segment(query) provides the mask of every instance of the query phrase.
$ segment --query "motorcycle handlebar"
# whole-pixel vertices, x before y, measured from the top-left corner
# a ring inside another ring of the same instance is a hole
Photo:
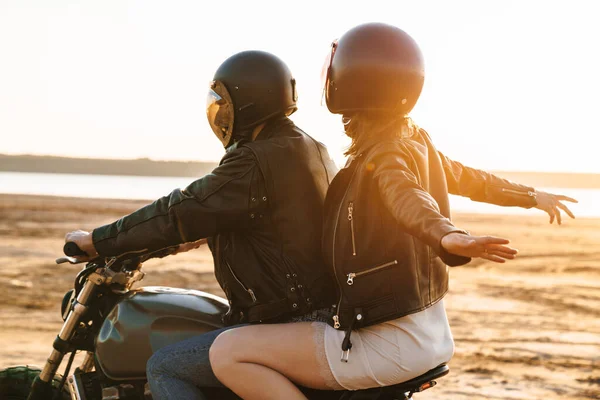
[[[88,254],[79,248],[77,244],[74,242],[68,242],[64,244],[63,250],[64,254],[71,257],[80,256],[88,256]]]
[[[128,260],[137,260],[138,263],[144,262],[152,258],[162,258],[172,254],[180,247],[177,245],[172,246],[149,252],[145,253],[142,252],[126,253],[118,257],[121,263],[125,262]],[[69,257],[88,256],[88,254],[79,248],[75,242],[66,242],[63,248],[64,254]],[[69,259],[59,258],[56,263],[68,262],[73,263],[78,263],[84,261],[79,261],[73,258]]]

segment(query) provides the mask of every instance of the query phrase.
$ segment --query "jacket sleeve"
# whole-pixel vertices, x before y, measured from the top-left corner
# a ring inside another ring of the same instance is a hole
[[[224,231],[243,228],[249,217],[249,200],[250,186],[258,179],[263,179],[258,166],[250,150],[241,146],[226,155],[219,166],[211,173],[195,181],[183,190],[178,189],[129,215],[123,217],[115,222],[95,229],[92,234],[94,245],[101,256],[112,256],[134,251],[147,250],[151,251],[212,236]]]
[[[441,245],[441,241],[444,236],[452,232],[467,234],[467,232],[454,226],[450,220],[442,215],[434,198],[418,184],[418,180],[415,174],[409,167],[410,156],[406,150],[399,146],[394,148],[395,151],[387,151],[379,155],[369,164],[374,165],[374,179],[376,179],[381,196],[385,205],[403,229],[431,247],[442,259],[447,265],[456,266],[468,263],[471,259],[446,252]]]
[[[534,188],[528,186],[517,184],[484,171],[467,167],[460,163],[452,160],[440,152],[438,153],[442,161],[447,183],[449,193],[466,197],[479,202],[484,202],[504,206],[517,206],[525,208],[530,208],[537,205]]]

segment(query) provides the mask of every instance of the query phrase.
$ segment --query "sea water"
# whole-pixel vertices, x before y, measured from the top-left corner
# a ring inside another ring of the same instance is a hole
[[[166,195],[176,188],[184,188],[195,180],[194,178],[186,177],[119,176],[101,175],[4,172],[0,172],[0,193],[14,194],[44,195],[70,197],[154,200]],[[565,195],[577,199],[580,204],[573,204],[567,203],[569,208],[579,217],[600,217],[600,189],[588,189],[536,188],[548,192]],[[503,207],[482,203],[474,202],[467,198],[456,196],[451,196],[451,207],[454,212],[480,213],[491,214],[519,214],[523,215],[540,213],[539,210],[532,209],[528,210],[515,207]]]

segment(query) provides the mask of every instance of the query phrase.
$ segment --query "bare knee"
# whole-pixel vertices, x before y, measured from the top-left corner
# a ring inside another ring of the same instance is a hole
[[[236,341],[235,339],[236,335],[235,329],[221,333],[214,341],[209,350],[209,359],[211,367],[215,375],[220,381],[228,369],[232,367],[237,361],[235,355],[236,354],[235,347]]]

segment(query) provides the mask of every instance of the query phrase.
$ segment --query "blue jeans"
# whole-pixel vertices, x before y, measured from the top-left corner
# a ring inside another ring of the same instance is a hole
[[[147,377],[151,392],[154,400],[178,399],[183,400],[207,400],[199,388],[223,387],[214,374],[209,361],[209,348],[220,333],[244,325],[236,325],[215,330],[162,348],[152,355],[147,364]]]

